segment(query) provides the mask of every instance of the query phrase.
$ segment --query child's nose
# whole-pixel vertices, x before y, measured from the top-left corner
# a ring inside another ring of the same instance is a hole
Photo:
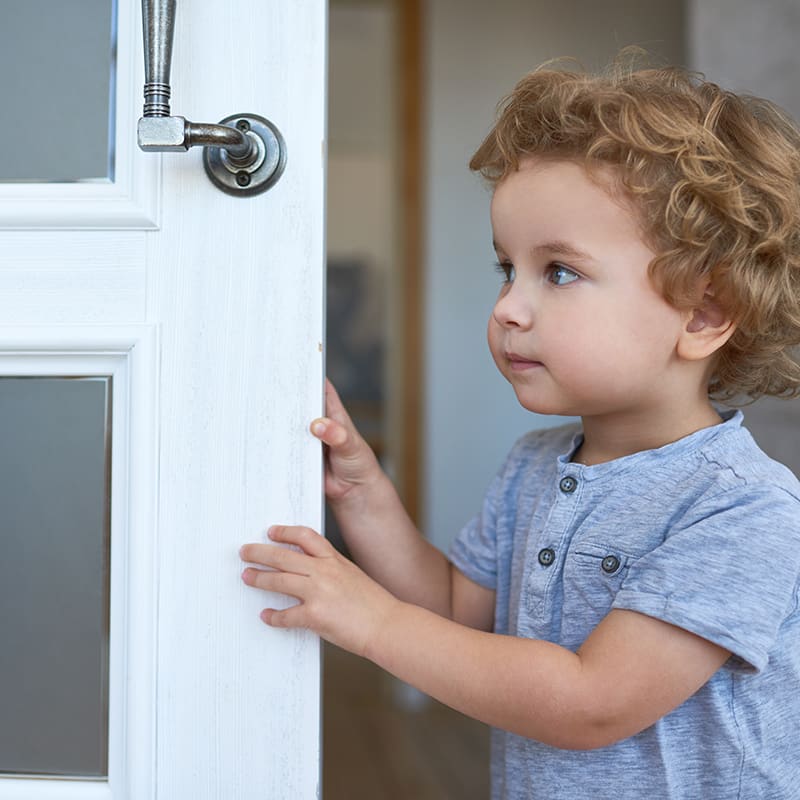
[[[528,329],[533,325],[533,309],[529,297],[513,282],[504,289],[495,304],[493,311],[493,316],[497,323],[504,327]]]

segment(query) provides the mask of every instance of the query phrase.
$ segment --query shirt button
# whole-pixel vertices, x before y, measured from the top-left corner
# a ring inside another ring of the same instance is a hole
[[[549,567],[553,563],[555,559],[555,553],[553,549],[549,548],[544,548],[539,551],[537,558],[540,564],[545,567]]]
[[[602,559],[601,566],[603,571],[610,575],[616,572],[620,565],[620,559],[614,555],[609,555]]]
[[[559,481],[559,487],[561,491],[568,494],[574,492],[578,486],[578,482],[574,477],[570,476],[566,476]]]

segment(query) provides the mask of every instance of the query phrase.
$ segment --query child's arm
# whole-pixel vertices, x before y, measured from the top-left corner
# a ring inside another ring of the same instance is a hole
[[[454,568],[442,553],[421,535],[405,510],[392,483],[382,470],[374,454],[355,428],[330,381],[326,383],[326,417],[312,422],[310,431],[326,445],[326,465],[325,488],[328,500],[349,550],[360,567],[371,577],[399,598],[472,626],[490,629],[493,621],[494,593],[470,581]]]
[[[612,610],[576,653],[548,642],[487,633],[470,628],[395,598],[334,550],[330,543],[306,527],[274,527],[269,533],[273,540],[299,546],[304,552],[259,543],[242,547],[242,559],[268,566],[269,571],[246,569],[243,578],[248,585],[297,597],[301,603],[284,610],[265,609],[261,618],[272,627],[308,627],[330,641],[370,660],[449,706],[494,726],[562,748],[583,749],[605,746],[648,727],[694,694],[728,658],[730,652],[682,629],[633,611]]]

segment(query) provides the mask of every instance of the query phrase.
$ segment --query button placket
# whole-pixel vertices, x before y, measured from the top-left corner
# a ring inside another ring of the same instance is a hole
[[[554,582],[561,579],[558,564],[559,553],[567,551],[573,533],[572,526],[578,504],[576,502],[580,486],[578,478],[570,473],[557,479],[557,490],[546,524],[537,537],[540,544],[537,550],[529,551],[524,594],[519,608],[526,607],[530,615],[541,618],[546,615],[547,602]],[[536,561],[532,563],[534,556]]]

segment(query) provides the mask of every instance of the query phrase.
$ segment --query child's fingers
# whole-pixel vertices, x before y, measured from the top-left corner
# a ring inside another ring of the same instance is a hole
[[[325,393],[326,415],[343,419],[349,419],[349,416],[334,386],[330,380],[326,377],[325,382]]]
[[[243,581],[249,586],[263,590],[287,595],[302,600],[308,588],[308,581],[307,577],[289,573],[248,568],[242,574]]]
[[[311,433],[322,442],[330,447],[338,449],[346,445],[349,437],[347,429],[342,425],[331,419],[326,417],[322,417],[314,420],[310,426]]]
[[[303,605],[299,604],[283,610],[271,609],[265,609],[261,612],[260,617],[265,623],[271,627],[280,628],[299,628],[306,627],[305,622]]]
[[[296,550],[269,544],[249,543],[241,547],[239,551],[240,558],[245,562],[281,570],[285,572],[291,572],[301,575],[307,575],[309,571],[308,555],[301,553]]]
[[[311,528],[300,526],[287,526],[275,525],[270,527],[267,533],[270,539],[274,541],[299,546],[307,555],[318,557],[330,555],[334,552],[331,544],[323,537]]]
[[[326,377],[325,400],[325,416],[334,420],[348,429],[355,430],[355,426],[345,406],[332,383]]]
[[[323,417],[313,421],[310,426],[310,430],[314,436],[328,446],[329,450],[341,459],[358,459],[363,457],[368,448],[352,424],[345,426],[327,417]]]

